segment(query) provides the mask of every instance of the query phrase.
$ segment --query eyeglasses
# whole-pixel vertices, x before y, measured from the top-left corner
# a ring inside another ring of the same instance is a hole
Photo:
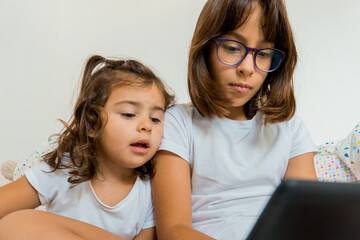
[[[278,49],[272,48],[260,48],[258,49],[254,48],[250,48],[243,44],[235,40],[219,38],[212,39],[216,44],[216,51],[218,60],[223,64],[232,66],[235,65],[239,65],[245,58],[249,52],[254,52],[254,64],[256,68],[263,72],[272,72],[279,68],[282,62],[285,57],[285,52]]]

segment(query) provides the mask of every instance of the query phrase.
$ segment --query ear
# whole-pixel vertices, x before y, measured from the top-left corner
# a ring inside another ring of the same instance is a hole
[[[90,130],[88,134],[88,137],[93,138],[91,139],[95,138],[95,131],[94,130]]]

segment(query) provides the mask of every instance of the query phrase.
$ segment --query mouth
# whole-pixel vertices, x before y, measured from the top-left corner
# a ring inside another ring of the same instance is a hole
[[[145,140],[140,140],[140,141],[130,144],[131,149],[135,152],[138,153],[147,153],[149,150],[150,146],[149,141]]]
[[[229,84],[231,88],[235,90],[235,91],[240,93],[244,93],[248,92],[251,88],[251,87],[245,84],[239,84],[231,83]]]

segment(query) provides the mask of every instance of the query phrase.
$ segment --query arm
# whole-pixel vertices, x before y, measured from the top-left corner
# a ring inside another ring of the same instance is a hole
[[[317,178],[314,165],[314,153],[310,152],[308,153],[302,154],[293,158],[290,159],[289,162],[284,178],[284,180],[293,179],[308,180],[317,181]]]
[[[8,215],[0,220],[0,240],[34,240],[45,239],[60,240],[64,239],[79,240],[96,240],[100,239],[113,240],[125,240],[125,239],[98,227],[73,219],[47,212],[34,210],[22,210]]]
[[[1,205],[0,210],[0,219],[6,215],[12,212],[23,209],[28,209],[35,208],[41,204],[37,192],[31,185],[27,180],[26,177],[21,177],[21,178],[0,188],[0,201]]]
[[[156,155],[156,164],[155,175],[152,181],[152,191],[154,202],[154,208],[157,225],[157,235],[160,240],[192,239],[201,240],[214,239],[192,229],[191,189],[190,172],[190,166],[186,161],[174,154],[167,151],[159,151]]]

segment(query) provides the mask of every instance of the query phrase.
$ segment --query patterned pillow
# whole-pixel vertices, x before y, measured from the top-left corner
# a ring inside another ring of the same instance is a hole
[[[319,152],[315,155],[314,159],[314,163],[317,175],[319,181],[326,182],[339,182],[356,183],[360,182],[360,142],[359,123],[345,139],[339,141],[327,142],[324,144],[319,146]]]

